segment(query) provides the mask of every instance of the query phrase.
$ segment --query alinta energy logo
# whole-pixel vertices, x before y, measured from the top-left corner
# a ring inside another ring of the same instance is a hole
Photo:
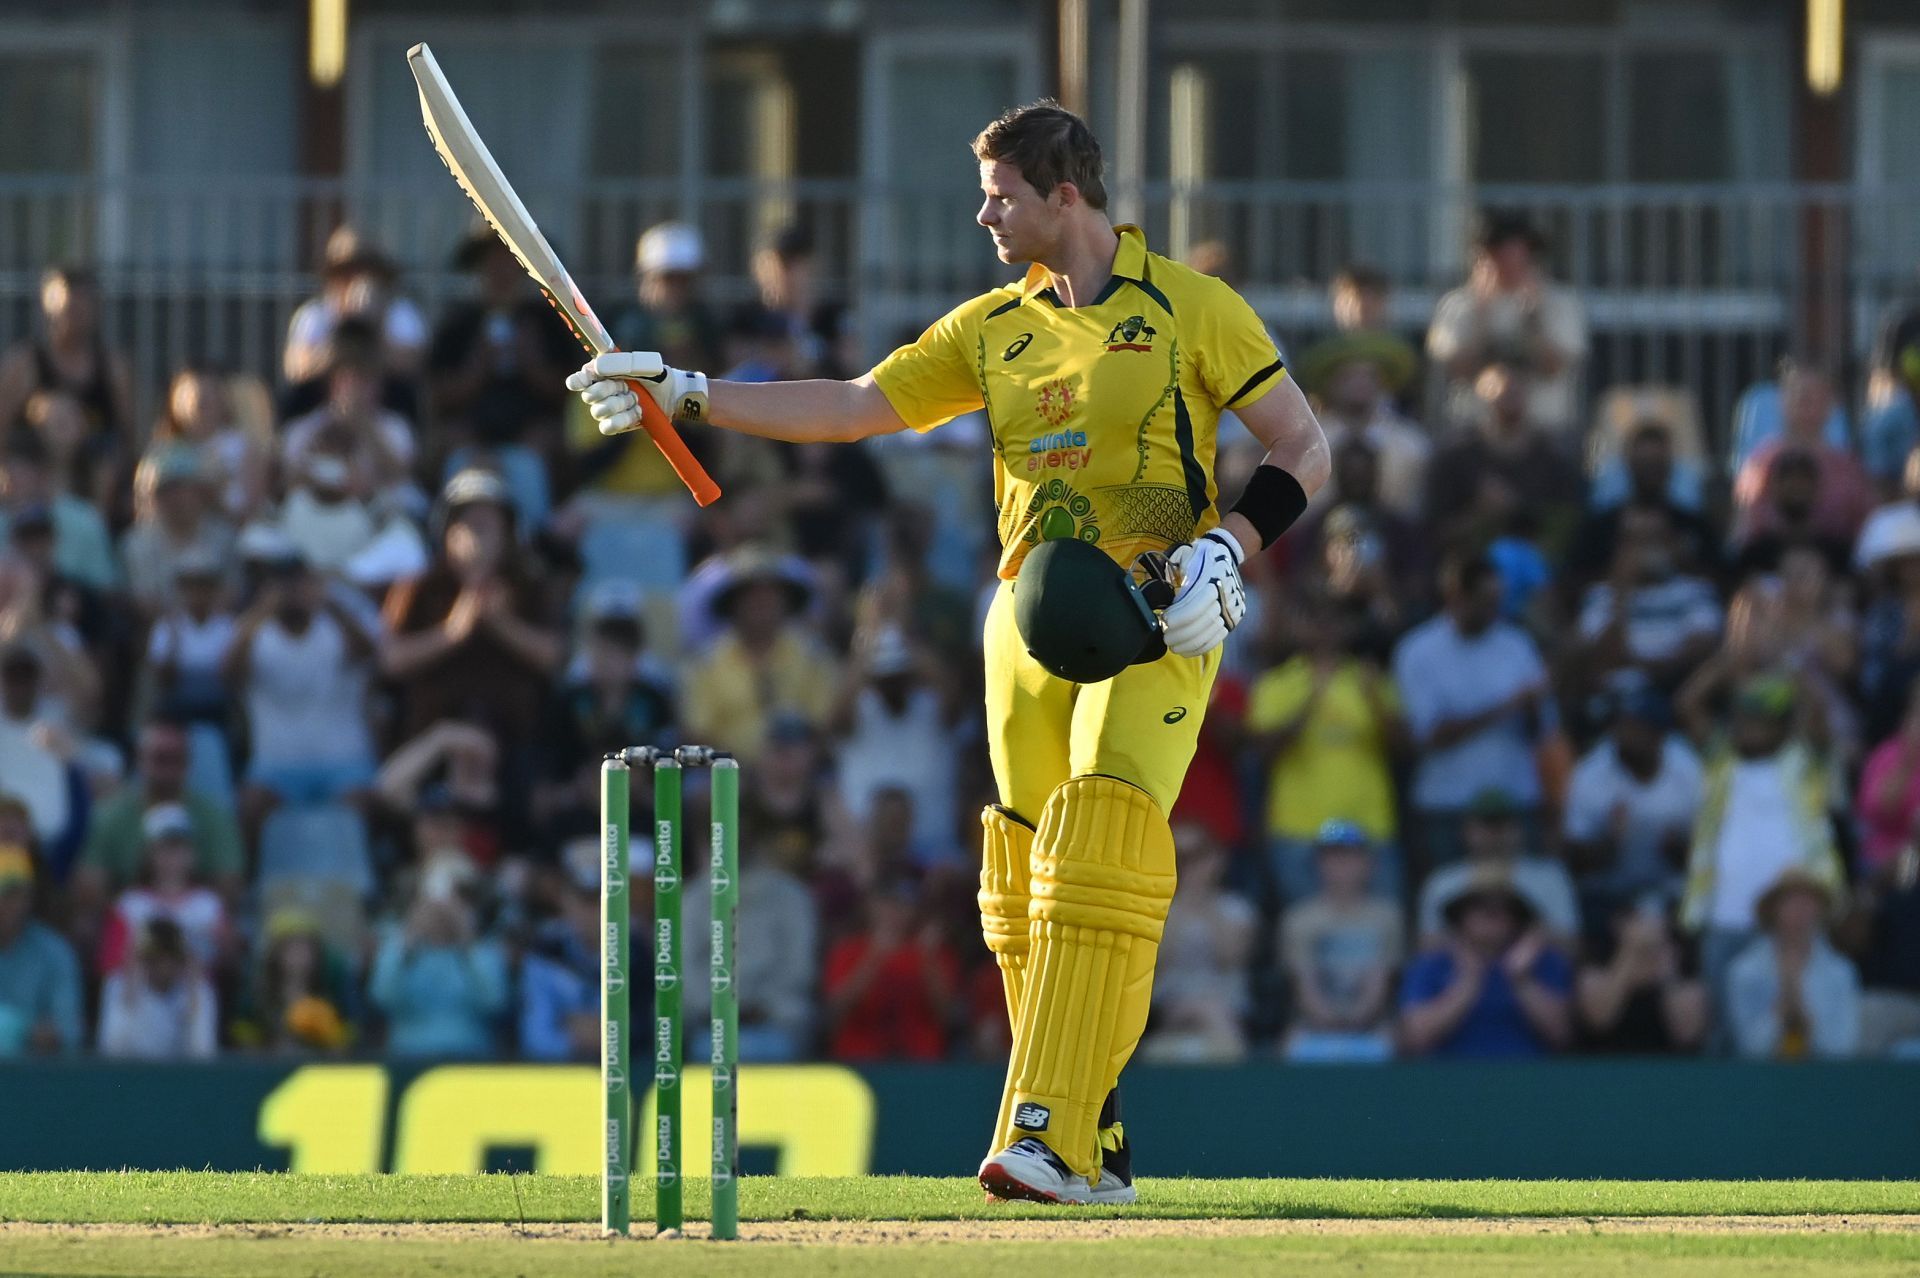
[[[1115,325],[1108,335],[1106,348],[1107,352],[1126,351],[1150,352],[1157,331],[1147,324],[1141,315],[1132,315]]]
[[[1037,436],[1030,442],[1025,467],[1027,473],[1034,474],[1043,469],[1075,471],[1090,466],[1093,450],[1089,445],[1087,432],[1079,429],[1066,429]]]

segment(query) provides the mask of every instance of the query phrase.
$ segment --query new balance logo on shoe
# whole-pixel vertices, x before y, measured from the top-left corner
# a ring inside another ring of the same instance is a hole
[[[1028,1102],[1018,1106],[1013,1116],[1013,1126],[1028,1131],[1046,1131],[1050,1122],[1050,1108],[1036,1103]]]

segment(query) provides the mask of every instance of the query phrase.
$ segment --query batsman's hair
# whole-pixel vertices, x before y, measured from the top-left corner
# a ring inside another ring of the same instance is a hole
[[[1063,182],[1073,184],[1089,207],[1104,210],[1108,201],[1103,176],[1104,164],[1099,144],[1085,121],[1050,97],[1008,110],[987,125],[972,141],[973,155],[982,162],[1003,161],[1014,166],[1038,193],[1045,197]]]

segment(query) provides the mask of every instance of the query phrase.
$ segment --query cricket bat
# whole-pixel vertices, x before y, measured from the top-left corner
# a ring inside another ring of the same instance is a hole
[[[418,87],[424,122],[437,153],[478,210],[591,353],[597,356],[617,350],[607,329],[597,317],[512,188],[469,119],[427,45],[421,42],[408,50],[407,58]],[[720,488],[691,453],[669,419],[642,384],[632,382],[642,413],[642,427],[701,506],[709,505],[720,496]]]

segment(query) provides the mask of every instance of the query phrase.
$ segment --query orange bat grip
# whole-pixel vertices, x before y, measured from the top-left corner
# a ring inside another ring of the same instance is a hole
[[[690,451],[671,421],[653,398],[647,387],[637,380],[627,379],[637,398],[642,417],[641,425],[674,471],[688,488],[698,505],[704,507],[713,503],[721,494],[721,489]]]

